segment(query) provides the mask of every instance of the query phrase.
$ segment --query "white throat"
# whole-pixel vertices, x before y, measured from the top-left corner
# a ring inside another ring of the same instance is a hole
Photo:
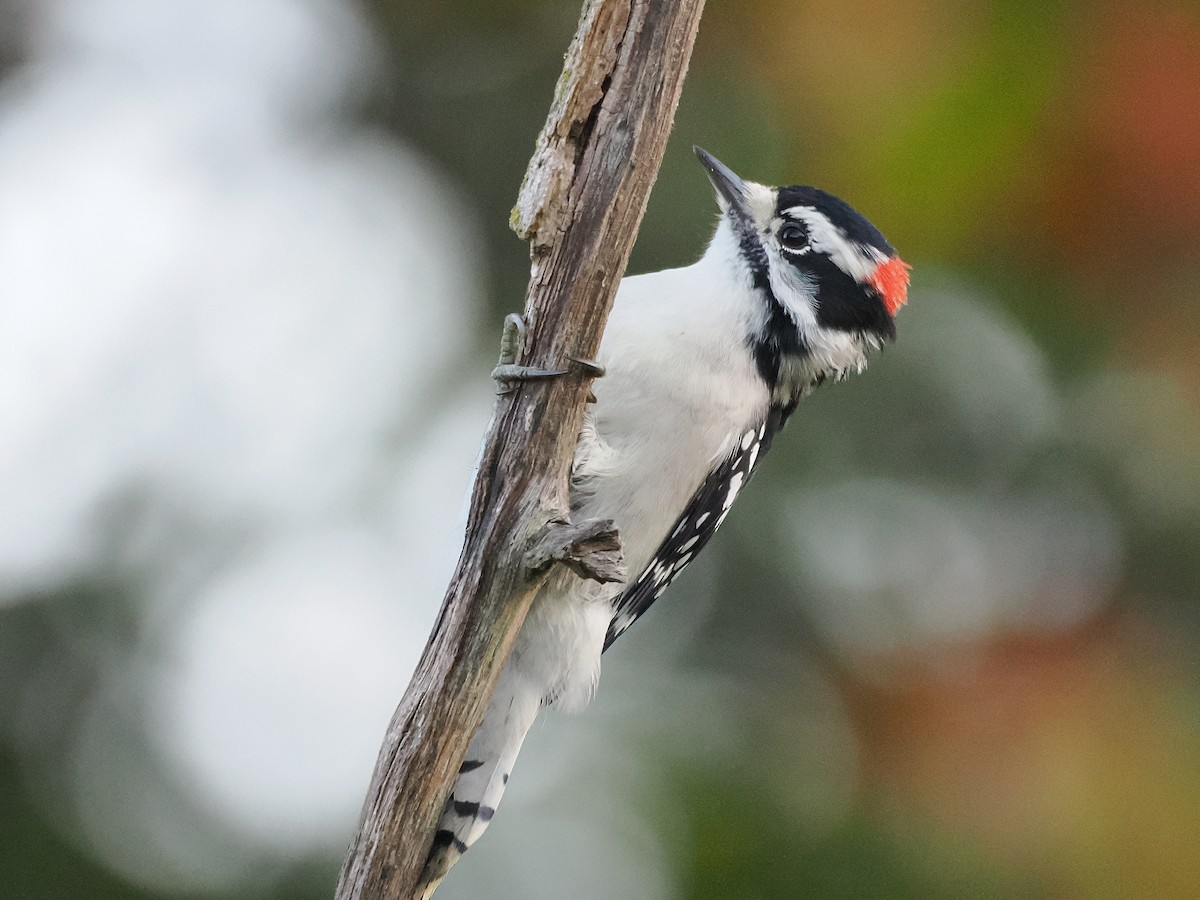
[[[807,393],[818,383],[825,380],[839,380],[849,374],[864,371],[869,354],[880,346],[881,340],[873,336],[822,327],[817,320],[817,302],[813,283],[785,259],[772,241],[766,240],[763,231],[757,235],[768,265],[768,281],[773,301],[755,286],[755,272],[743,254],[739,237],[724,214],[705,254],[705,263],[714,263],[725,271],[734,273],[732,288],[743,294],[749,310],[746,319],[748,340],[764,329],[770,316],[769,303],[777,302],[798,332],[800,342],[808,351],[802,354],[785,356],[780,363],[779,377],[772,400],[785,404]]]

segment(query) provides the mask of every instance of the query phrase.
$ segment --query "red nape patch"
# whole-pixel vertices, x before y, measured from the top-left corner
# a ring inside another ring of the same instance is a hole
[[[880,293],[888,313],[893,316],[907,301],[907,290],[909,283],[909,271],[911,267],[897,256],[893,256],[880,264],[868,281]]]

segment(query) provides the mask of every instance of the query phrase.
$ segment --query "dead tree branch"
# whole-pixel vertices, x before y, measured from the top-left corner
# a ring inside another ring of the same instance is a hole
[[[584,576],[608,581],[617,576],[620,549],[609,522],[568,523],[568,475],[592,375],[575,360],[593,358],[663,155],[704,0],[589,0],[567,56],[547,123],[540,136],[510,224],[531,245],[532,269],[524,313],[530,331],[521,363],[545,369],[566,369],[564,377],[525,383],[500,397],[473,491],[465,543],[438,620],[413,679],[389,725],[337,891],[337,900],[410,900],[441,814],[469,741],[481,721],[497,677],[534,594],[556,561]]]

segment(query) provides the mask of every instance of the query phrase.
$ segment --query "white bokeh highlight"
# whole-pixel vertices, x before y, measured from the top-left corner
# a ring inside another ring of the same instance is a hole
[[[146,7],[128,0],[46,5],[41,17],[44,58],[6,84],[0,103],[0,264],[7,279],[0,328],[0,598],[15,599],[96,564],[99,504],[130,489],[160,492],[202,515],[290,519],[320,517],[352,496],[377,464],[383,440],[436,384],[440,366],[463,350],[477,287],[470,261],[436,252],[459,244],[471,218],[432,167],[394,143],[362,133],[333,132],[329,114],[296,113],[341,90],[368,48],[344,8],[280,1],[252,5],[190,2]]]
[[[279,542],[209,585],[184,623],[165,678],[157,733],[181,764],[181,779],[212,812],[261,842],[283,849],[306,845],[320,849],[336,835],[349,832],[386,723],[386,712],[402,693],[431,624],[404,607],[405,587],[394,549],[377,534],[333,528],[327,532]]]
[[[138,3],[133,0],[50,0],[33,10],[32,61],[0,85],[0,269],[6,273],[0,332],[0,603],[14,603],[117,567],[135,590],[112,600],[141,609],[134,658],[105,658],[90,710],[77,723],[69,791],[46,794],[50,817],[123,877],[153,889],[236,891],[297,855],[336,856],[348,840],[384,729],[424,644],[457,552],[456,521],[491,402],[484,367],[470,393],[456,389],[480,303],[480,272],[461,246],[476,244],[466,205],[432,165],[390,138],[347,125],[336,105],[358,88],[375,52],[348,4],[294,0]]]

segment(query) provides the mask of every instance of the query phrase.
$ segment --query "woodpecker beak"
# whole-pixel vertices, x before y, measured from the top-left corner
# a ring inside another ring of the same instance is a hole
[[[737,216],[747,220],[752,217],[746,207],[747,197],[745,182],[730,169],[701,147],[694,146],[693,151],[703,166],[712,184],[724,202],[727,210]]]

